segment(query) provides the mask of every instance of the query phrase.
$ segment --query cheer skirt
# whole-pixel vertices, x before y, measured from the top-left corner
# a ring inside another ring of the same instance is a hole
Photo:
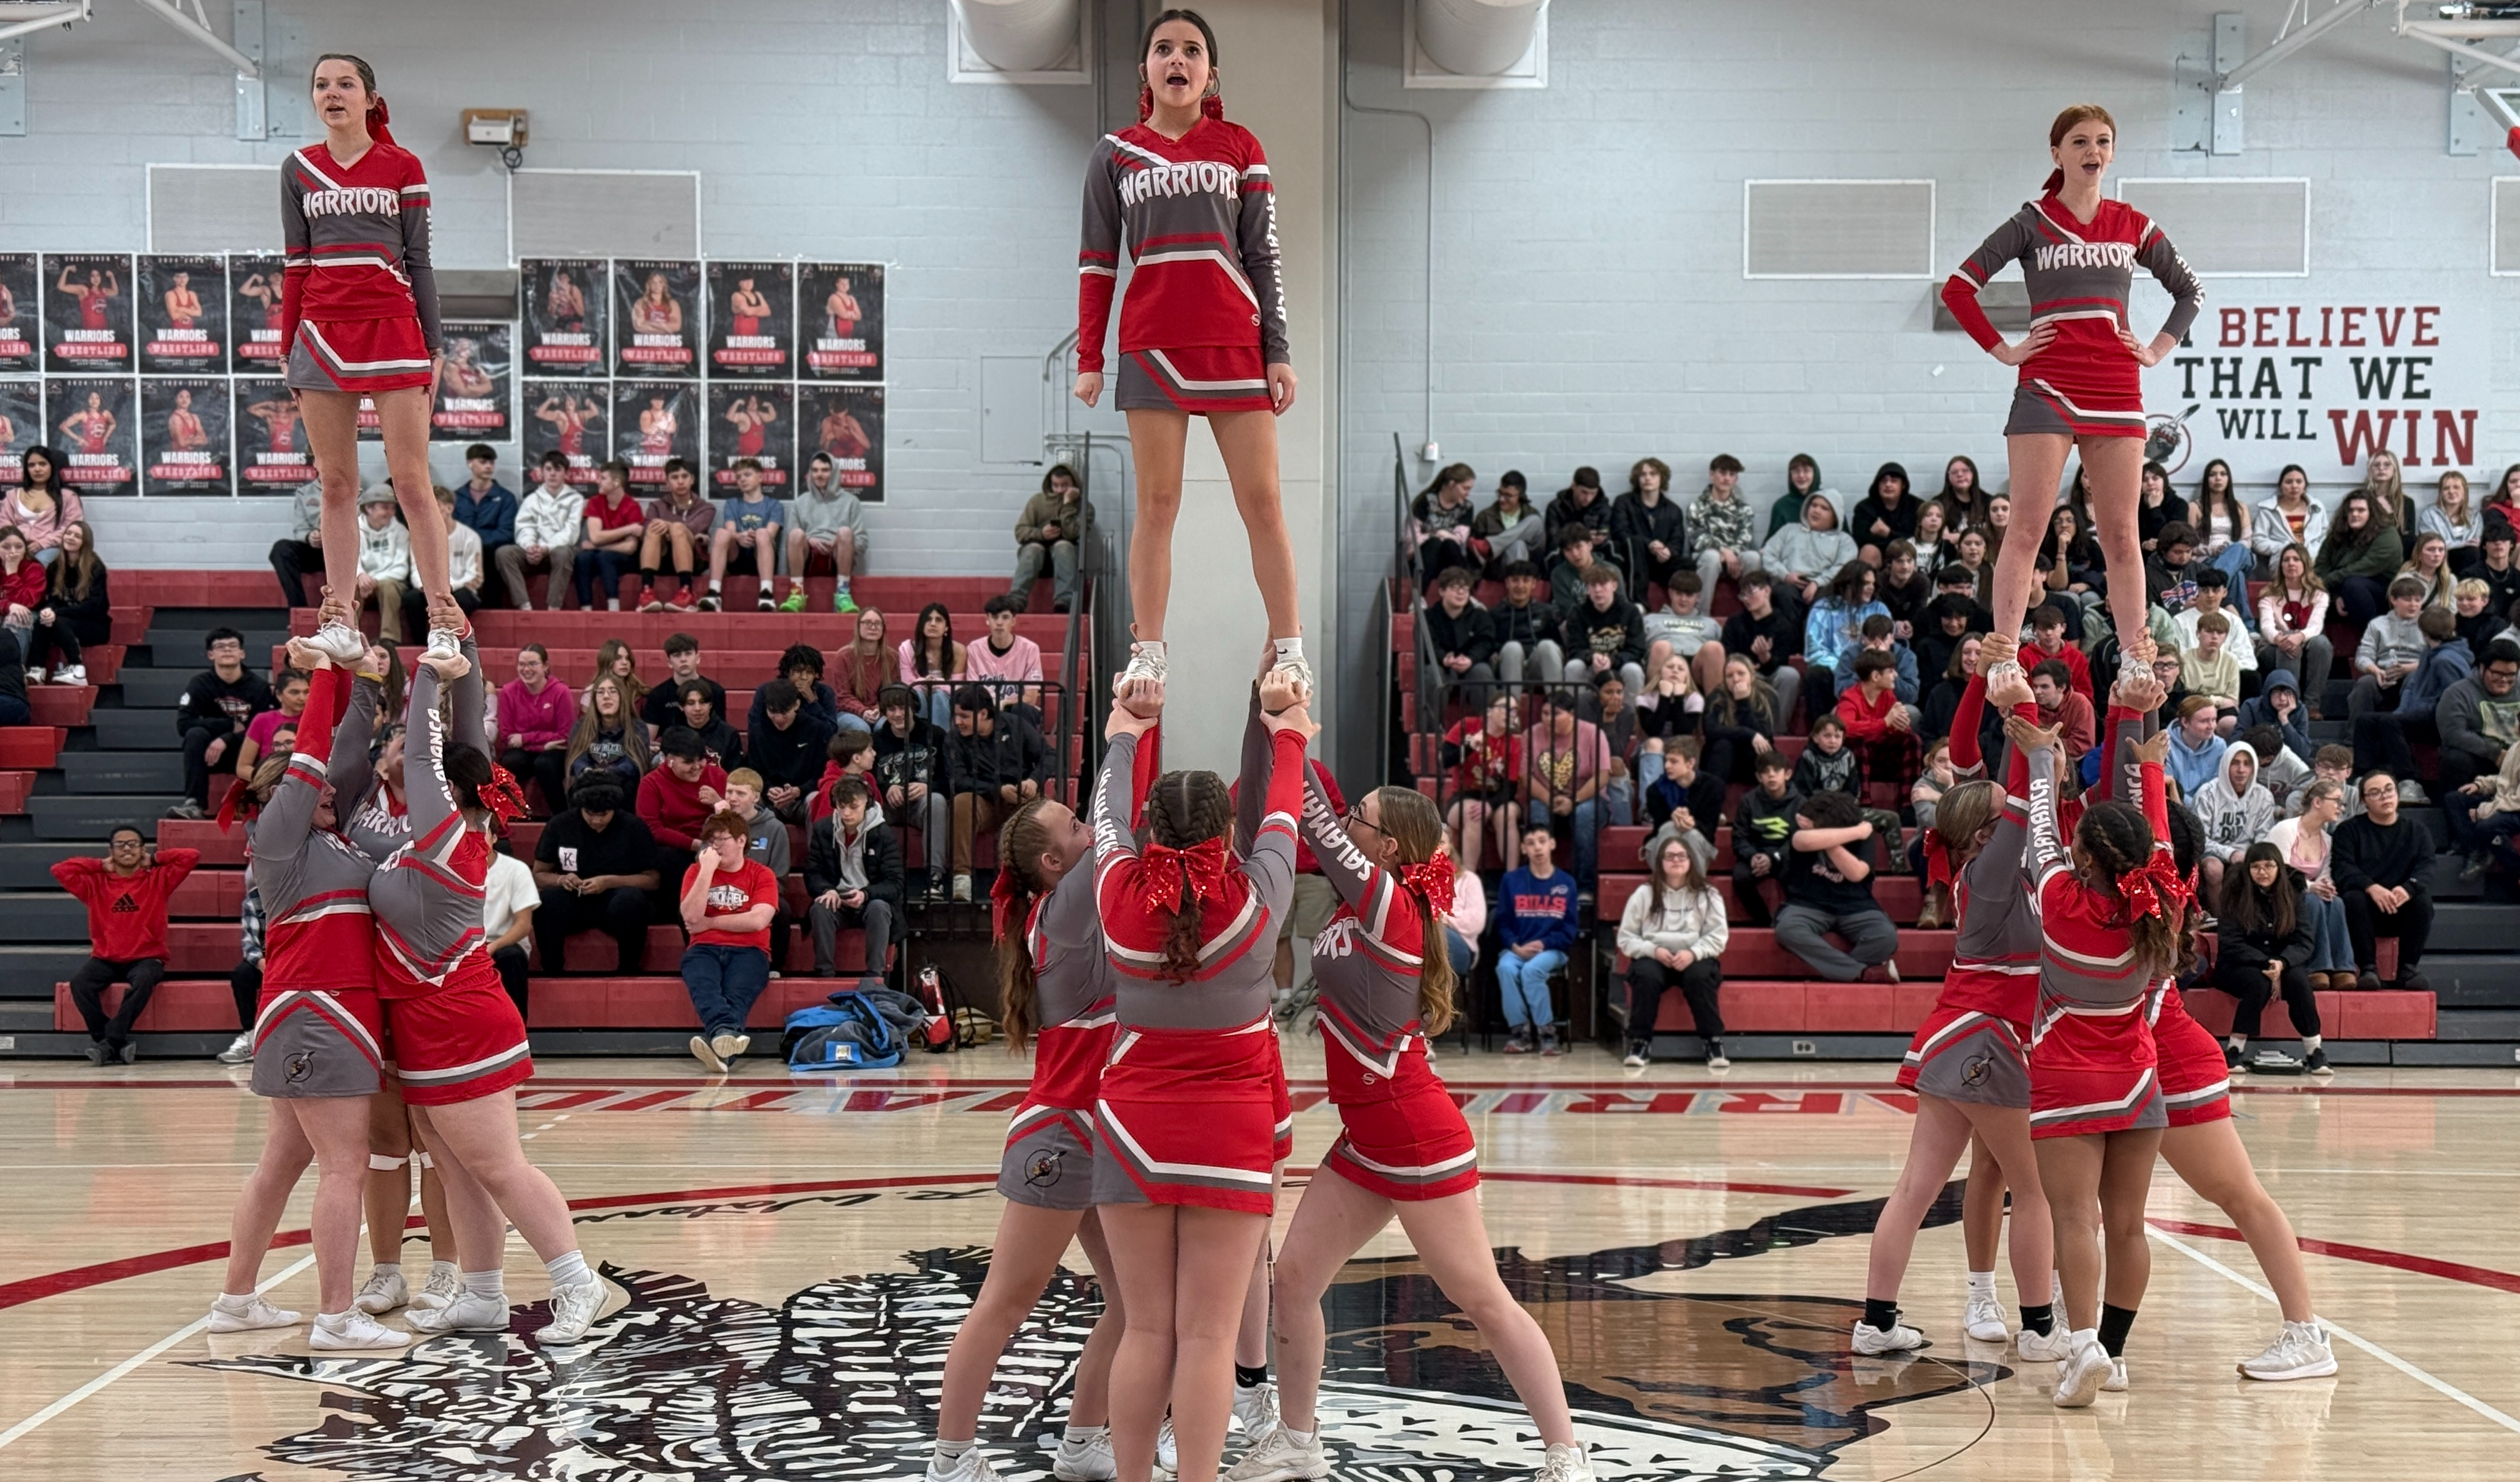
[[[371,988],[297,990],[265,985],[253,1026],[254,1057],[251,1085],[256,1096],[287,1099],[353,1098],[375,1095],[382,1085],[383,1018],[379,999]]]
[[[291,388],[367,394],[414,387],[427,388],[431,382],[431,357],[416,318],[323,321],[302,318],[289,357],[286,381]]]
[[[1082,1211],[1094,1205],[1095,1146],[1091,1111],[1029,1103],[1014,1113],[1003,1153],[998,1191],[1011,1202],[1062,1211]]]
[[[1916,1033],[1903,1058],[1897,1085],[1945,1100],[2019,1109],[2031,1107],[2033,1098],[2026,1026],[1975,1009],[1938,1007]]]
[[[2221,1048],[2210,1033],[2187,1012],[2179,990],[2174,985],[2165,989],[2152,1028],[2168,1122],[2173,1128],[2230,1118],[2228,1071]]]
[[[2139,389],[2121,394],[2101,394],[2084,390],[2067,390],[2043,378],[2023,380],[2017,386],[2004,431],[2005,435],[2048,433],[2076,436],[2117,436],[2142,438],[2147,432]]]
[[[1100,1082],[1095,1114],[1093,1192],[1095,1204],[1148,1203],[1201,1206],[1266,1215],[1274,1210],[1274,1172],[1291,1149],[1291,1110],[1273,1024],[1265,1017],[1238,1028],[1222,1030],[1121,1029]]]
[[[2114,1014],[2062,1013],[2036,1042],[2030,1051],[2032,1137],[2038,1139],[2163,1128],[2169,1124],[2151,1036],[2137,1005]]]
[[[1262,353],[1256,344],[1246,346],[1148,349],[1123,352],[1118,371],[1115,403],[1122,410],[1168,410],[1199,415],[1273,409]]]
[[[525,1027],[487,955],[476,948],[451,972],[443,985],[419,997],[386,999],[385,1006],[404,1100],[421,1105],[459,1103],[492,1095],[529,1080],[533,1069]]]

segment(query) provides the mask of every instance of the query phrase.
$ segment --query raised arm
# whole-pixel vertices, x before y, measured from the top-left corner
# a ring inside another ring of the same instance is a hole
[[[1308,769],[1305,762],[1306,737],[1293,729],[1282,729],[1272,732],[1272,769],[1267,787],[1267,807],[1252,849],[1240,866],[1251,886],[1274,915],[1282,915],[1290,901],[1295,858],[1295,819],[1303,806]],[[1242,781],[1246,791],[1255,787],[1251,778]]]
[[[329,779],[346,811],[364,800],[374,782],[373,741],[383,700],[382,678],[360,674],[350,682],[345,713],[331,743]]]
[[[413,838],[429,839],[457,813],[445,772],[445,753],[449,741],[446,724],[436,706],[441,681],[426,661],[416,668],[409,688],[405,726],[405,800]]]
[[[460,652],[472,667],[452,685],[452,740],[480,749],[487,747],[486,723],[485,681],[476,641],[469,628],[460,642]]]
[[[1979,728],[1982,722],[1986,685],[1982,674],[1971,674],[1953,714],[1949,739],[1950,754],[1956,778],[1962,781],[1982,777],[1987,771],[1981,747]]]
[[[298,740],[277,789],[258,815],[253,831],[253,855],[259,859],[300,854],[309,836],[312,817],[328,782],[328,765],[335,741],[335,731],[354,683],[348,672],[325,663],[311,674],[309,700],[298,731]]]
[[[1353,908],[1371,930],[1377,930],[1396,881],[1356,848],[1324,792],[1307,774],[1304,787],[1300,825],[1305,840],[1311,844],[1323,873],[1342,901]]]
[[[1274,754],[1255,683],[1252,689],[1241,744],[1233,844],[1238,856],[1247,857],[1254,846],[1266,808],[1267,795],[1274,770]]]

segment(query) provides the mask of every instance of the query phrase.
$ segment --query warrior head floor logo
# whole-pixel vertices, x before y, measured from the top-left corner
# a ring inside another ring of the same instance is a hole
[[[276,1464],[392,1482],[507,1478],[606,1482],[919,1478],[926,1461],[942,1356],[987,1273],[985,1248],[910,1253],[907,1269],[839,1278],[800,1290],[776,1309],[716,1296],[688,1277],[606,1268],[630,1300],[581,1346],[546,1352],[519,1338],[545,1320],[539,1308],[518,1309],[509,1335],[434,1338],[379,1358],[251,1357],[208,1361],[202,1367],[322,1383],[331,1418],[263,1448]],[[1580,1433],[1604,1475],[1677,1482],[1721,1478],[1820,1479],[1838,1448],[1884,1428],[1879,1407],[1965,1390],[2005,1374],[1998,1366],[1933,1358],[1855,1359],[1845,1337],[1861,1304],[1824,1297],[1676,1294],[1638,1288],[1640,1279],[1869,1230],[1881,1201],[1808,1207],[1709,1236],[1539,1260],[1500,1251],[1503,1278],[1559,1346]],[[1343,1479],[1393,1482],[1523,1482],[1539,1456],[1537,1437],[1483,1342],[1412,1258],[1354,1263],[1328,1296],[1330,1346],[1320,1417]],[[1061,1424],[1076,1357],[1101,1306],[1092,1281],[1062,1273],[1010,1346],[989,1394],[979,1435],[1004,1482],[1048,1478],[1043,1439]],[[1936,1206],[1935,1224],[1958,1218],[1957,1184]]]

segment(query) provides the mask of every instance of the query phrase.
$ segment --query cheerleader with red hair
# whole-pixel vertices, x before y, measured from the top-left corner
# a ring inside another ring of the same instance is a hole
[[[1291,1145],[1291,1112],[1270,1013],[1272,944],[1290,905],[1306,743],[1313,731],[1304,691],[1276,669],[1260,685],[1271,758],[1268,776],[1244,778],[1243,794],[1265,798],[1249,851],[1238,861],[1228,842],[1235,811],[1225,781],[1210,771],[1174,771],[1148,782],[1139,769],[1140,746],[1156,722],[1115,701],[1095,803],[1096,893],[1114,979],[1118,1032],[1096,1098],[1094,1198],[1118,1277],[1127,1326],[1112,1368],[1112,1444],[1119,1477],[1144,1482],[1154,1466],[1159,1422],[1169,1397],[1182,1482],[1213,1482],[1232,1412],[1236,1338],[1274,1205],[1275,1172]],[[1141,848],[1132,828],[1142,813],[1148,841]]]
[[[1456,876],[1434,803],[1413,788],[1383,786],[1364,795],[1343,817],[1333,812],[1319,784],[1308,781],[1301,828],[1342,903],[1312,949],[1329,1091],[1343,1127],[1303,1194],[1275,1265],[1275,1306],[1280,1352],[1280,1422],[1228,1472],[1229,1482],[1292,1482],[1330,1474],[1316,1409],[1327,1345],[1322,1300],[1342,1267],[1397,1215],[1420,1261],[1446,1297],[1473,1323],[1530,1412],[1544,1443],[1542,1482],[1588,1482],[1592,1468],[1575,1435],[1555,1356],[1537,1323],[1505,1287],[1478,1205],[1476,1147],[1465,1118],[1427,1059],[1427,1037],[1442,1033],[1453,1017],[1454,976],[1443,936]]]

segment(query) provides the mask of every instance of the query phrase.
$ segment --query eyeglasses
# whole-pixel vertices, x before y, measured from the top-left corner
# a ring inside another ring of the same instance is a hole
[[[1363,816],[1358,806],[1352,805],[1342,817],[1341,821],[1344,827],[1353,829],[1361,827],[1381,833],[1388,833],[1380,826]]]

